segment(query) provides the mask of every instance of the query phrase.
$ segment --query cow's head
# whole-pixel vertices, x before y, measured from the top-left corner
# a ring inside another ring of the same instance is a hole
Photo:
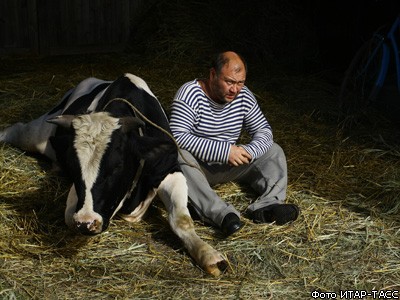
[[[69,174],[73,181],[73,185],[68,196],[65,218],[68,225],[76,228],[84,234],[95,234],[100,233],[106,229],[112,216],[121,208],[129,193],[141,163],[152,156],[158,150],[154,149],[147,149],[142,136],[139,135],[139,128],[144,127],[144,123],[140,119],[132,117],[116,118],[105,112],[100,112],[78,116],[62,115],[47,121],[59,125],[59,131],[51,140],[52,145],[56,152],[57,159]]]

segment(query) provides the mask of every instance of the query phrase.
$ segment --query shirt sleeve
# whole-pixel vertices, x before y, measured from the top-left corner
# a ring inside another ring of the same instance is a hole
[[[245,117],[244,124],[245,129],[249,134],[251,136],[251,140],[248,144],[240,145],[252,156],[252,160],[257,159],[268,151],[271,147],[273,143],[273,135],[271,127],[260,108],[257,102],[255,102],[254,106],[251,108]]]
[[[178,99],[175,99],[172,105],[170,121],[170,128],[180,148],[181,148],[190,152],[197,158],[205,162],[210,162],[227,163],[230,149],[230,143],[221,141],[214,140],[192,134],[192,130],[198,119],[196,113],[193,108],[183,101]]]

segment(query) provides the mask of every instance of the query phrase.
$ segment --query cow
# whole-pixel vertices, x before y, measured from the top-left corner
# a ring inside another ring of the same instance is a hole
[[[157,194],[167,209],[170,228],[182,241],[185,247],[197,264],[210,274],[218,277],[227,267],[227,262],[223,255],[206,243],[196,234],[193,221],[187,207],[188,198],[186,181],[178,163],[178,149],[170,133],[168,118],[163,108],[144,80],[128,72],[114,81],[106,81],[95,78],[87,78],[66,93],[59,103],[47,113],[27,123],[17,123],[0,132],[0,142],[4,142],[28,152],[39,153],[49,158],[63,169],[73,182],[67,197],[65,213],[65,223],[70,227],[85,235],[96,235],[107,229],[111,219],[117,214],[129,222],[136,222],[142,219],[153,199]]]

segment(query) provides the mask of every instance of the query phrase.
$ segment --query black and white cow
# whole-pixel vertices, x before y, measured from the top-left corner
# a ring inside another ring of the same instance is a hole
[[[194,225],[187,208],[187,185],[177,160],[178,152],[176,146],[170,137],[151,122],[169,132],[168,120],[162,107],[145,82],[140,78],[131,74],[126,74],[113,82],[100,80],[95,78],[88,78],[66,93],[59,104],[49,112],[26,124],[18,123],[0,132],[0,140],[27,151],[41,153],[59,164],[69,175],[73,183],[68,195],[65,213],[65,223],[85,234],[97,234],[103,232],[108,226],[111,218],[117,213],[129,222],[135,222],[141,219],[155,196],[158,195],[163,202],[169,214],[169,222],[173,231],[183,242],[189,253],[201,267],[209,273],[217,276],[228,266],[222,255],[198,237],[194,229]]]

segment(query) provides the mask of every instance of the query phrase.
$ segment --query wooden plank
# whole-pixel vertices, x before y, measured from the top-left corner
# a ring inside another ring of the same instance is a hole
[[[72,54],[94,52],[102,52],[119,51],[125,49],[128,41],[133,24],[142,17],[140,13],[146,13],[148,9],[156,0],[56,0],[0,0],[0,53],[28,53],[49,55],[54,54]],[[139,26],[140,22],[136,22],[135,26]]]
[[[105,52],[122,50],[128,40],[130,28],[129,11],[129,0],[61,0],[57,1],[47,0],[41,0],[38,10],[40,10],[39,27],[40,43],[41,53],[48,54],[61,54],[93,52]]]
[[[38,44],[36,31],[37,29],[36,0],[2,0],[0,3],[0,54],[22,54],[37,53],[38,49]]]

